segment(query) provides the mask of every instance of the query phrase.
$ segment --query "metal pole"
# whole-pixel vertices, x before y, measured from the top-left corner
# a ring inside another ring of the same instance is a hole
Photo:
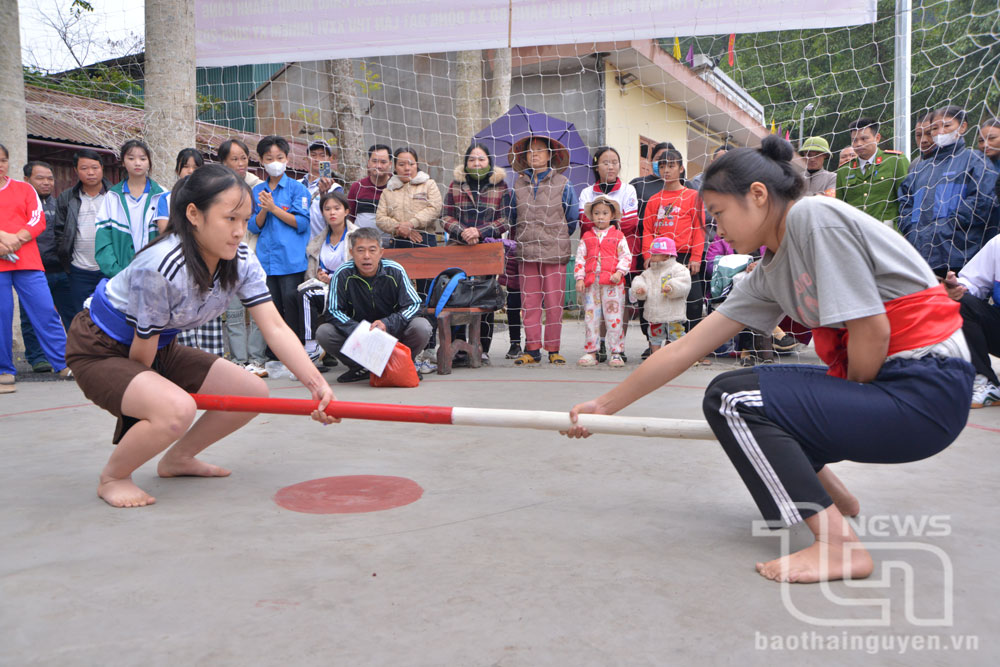
[[[912,41],[911,36],[912,0],[896,0],[895,19],[895,54],[894,77],[894,148],[909,158],[911,147],[911,61]]]
[[[804,141],[804,120],[806,112],[810,111],[814,109],[814,104],[810,103],[803,108],[800,116],[798,149],[801,153],[802,146]]]

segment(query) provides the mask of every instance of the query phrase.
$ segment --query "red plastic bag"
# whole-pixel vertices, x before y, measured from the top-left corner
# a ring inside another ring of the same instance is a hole
[[[411,357],[411,350],[401,343],[397,342],[381,377],[377,377],[374,373],[370,374],[370,385],[374,387],[415,387],[419,385],[419,378],[414,364]]]

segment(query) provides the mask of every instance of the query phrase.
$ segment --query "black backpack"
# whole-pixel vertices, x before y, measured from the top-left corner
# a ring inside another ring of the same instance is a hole
[[[448,268],[437,275],[431,284],[424,305],[429,310],[433,309],[435,317],[439,316],[442,310],[447,307],[458,308],[477,308],[493,312],[504,306],[504,296],[495,276],[477,277],[470,277],[460,268]]]

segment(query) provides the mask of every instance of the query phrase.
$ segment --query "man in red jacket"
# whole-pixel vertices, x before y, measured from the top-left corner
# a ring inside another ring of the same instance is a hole
[[[677,249],[677,261],[687,266],[692,276],[692,284],[687,301],[687,331],[695,326],[703,317],[704,283],[700,278],[705,243],[704,208],[698,192],[680,184],[683,171],[682,157],[679,151],[671,149],[663,152],[659,158],[659,171],[664,180],[664,188],[652,197],[646,205],[643,227],[644,232],[642,252],[645,262],[649,261],[652,240],[659,237],[668,237],[675,242]]]
[[[9,178],[9,152],[0,144],[0,393],[14,393],[16,370],[13,363],[13,302],[12,289],[16,289],[20,300],[36,332],[43,350],[53,369],[65,378],[71,375],[64,361],[66,336],[50,293],[36,239],[45,228],[45,217],[38,195],[32,186]]]

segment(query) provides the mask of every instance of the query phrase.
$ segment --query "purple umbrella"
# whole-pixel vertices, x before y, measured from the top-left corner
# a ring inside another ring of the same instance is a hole
[[[568,169],[563,173],[574,186],[578,194],[584,188],[593,183],[593,174],[590,166],[591,156],[574,124],[546,114],[515,105],[506,113],[476,135],[474,141],[486,146],[494,157],[495,164],[506,168],[510,168],[509,152],[514,143],[529,136],[543,136],[558,142],[568,151]],[[513,184],[513,174],[508,172],[508,184]]]

